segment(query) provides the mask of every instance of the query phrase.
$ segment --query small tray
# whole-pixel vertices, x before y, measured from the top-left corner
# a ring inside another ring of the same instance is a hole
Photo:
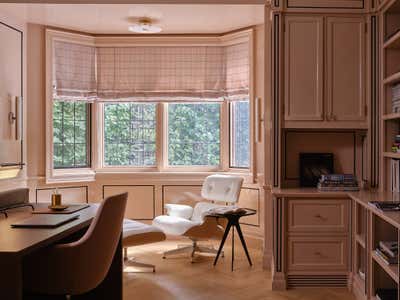
[[[58,205],[54,206],[50,205],[47,207],[51,210],[58,211],[62,211],[68,208],[70,206],[66,205]]]

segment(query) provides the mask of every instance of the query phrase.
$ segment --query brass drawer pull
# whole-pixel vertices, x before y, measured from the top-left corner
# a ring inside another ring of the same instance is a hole
[[[314,215],[314,217],[320,219],[320,220],[324,220],[327,219],[319,214],[315,214],[317,215]]]

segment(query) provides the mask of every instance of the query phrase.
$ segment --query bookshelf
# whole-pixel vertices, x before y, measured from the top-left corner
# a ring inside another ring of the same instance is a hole
[[[396,135],[400,135],[400,108],[398,90],[394,89],[400,82],[400,0],[388,0],[379,13],[380,25],[380,40],[379,44],[380,60],[380,150],[380,188],[381,192],[391,191],[392,167],[392,160],[400,160],[400,153],[392,152],[392,146],[395,141]],[[378,214],[374,214],[370,220],[370,231],[367,235],[371,237],[371,241],[366,243],[367,247],[369,285],[368,289],[369,299],[376,299],[375,294],[378,289],[394,289],[399,291],[399,264],[389,265],[375,251],[379,244],[379,241],[395,241],[399,242],[400,232],[399,228],[381,218]],[[395,105],[396,109],[394,109],[393,100],[395,98]]]
[[[396,103],[397,111],[394,111],[392,103],[393,97],[393,88],[400,84],[400,0],[392,0],[387,2],[380,13],[380,25],[382,34],[380,36],[380,51],[381,79],[380,96],[381,130],[380,141],[381,165],[380,186],[381,190],[391,190],[391,165],[393,159],[400,160],[400,153],[392,152],[392,146],[395,141],[395,137],[400,134],[400,104]],[[400,100],[397,96],[394,99]]]

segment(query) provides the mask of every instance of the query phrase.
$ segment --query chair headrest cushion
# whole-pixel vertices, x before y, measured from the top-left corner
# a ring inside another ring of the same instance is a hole
[[[239,200],[240,192],[243,182],[243,178],[239,176],[227,175],[222,175],[218,174],[209,176],[204,181],[201,193],[202,197],[208,200],[214,201],[218,201],[230,203],[235,203]]]

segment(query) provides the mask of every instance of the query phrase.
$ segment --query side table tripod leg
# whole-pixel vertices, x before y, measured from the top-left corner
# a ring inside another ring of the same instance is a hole
[[[236,228],[240,239],[245,252],[249,263],[250,265],[251,267],[252,265],[252,261],[251,261],[249,253],[246,245],[245,240],[242,233],[239,223],[236,223],[235,226]]]
[[[223,237],[221,241],[221,243],[219,247],[218,252],[213,264],[215,266],[217,262],[222,250],[224,246],[224,244],[229,233],[230,229],[232,225],[231,222],[228,222],[227,226],[224,233]]]

